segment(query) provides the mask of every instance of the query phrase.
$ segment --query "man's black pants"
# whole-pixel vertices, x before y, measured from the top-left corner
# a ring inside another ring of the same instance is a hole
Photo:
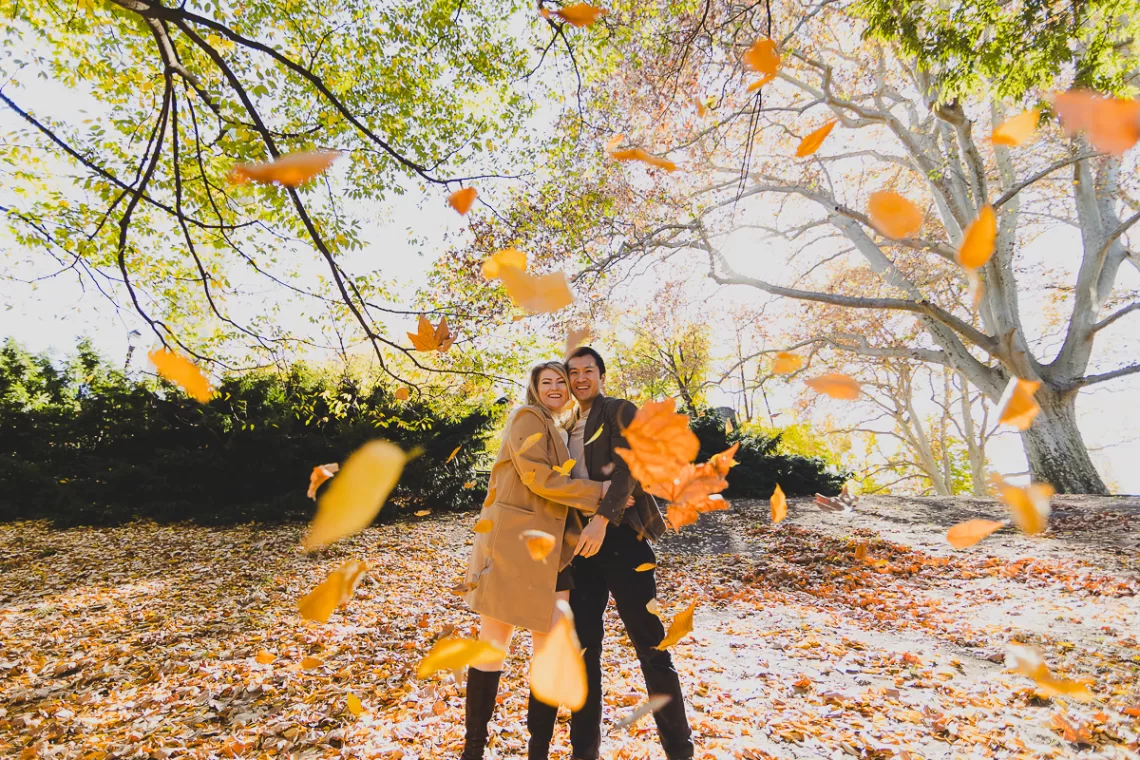
[[[611,594],[640,661],[649,695],[667,694],[672,698],[669,704],[654,714],[662,744],[669,760],[693,758],[694,749],[679,680],[669,652],[654,649],[665,637],[662,621],[647,610],[646,605],[656,597],[655,571],[638,572],[634,569],[645,563],[655,563],[655,555],[649,542],[641,539],[629,525],[609,526],[601,550],[591,558],[577,557],[573,563],[575,588],[571,591],[570,600],[581,645],[584,649],[589,691],[584,707],[571,715],[571,739],[574,759],[597,760],[600,754],[602,705],[601,653],[604,634],[604,613]]]

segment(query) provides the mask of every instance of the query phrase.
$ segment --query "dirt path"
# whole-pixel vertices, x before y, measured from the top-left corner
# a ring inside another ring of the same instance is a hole
[[[944,541],[946,527],[965,518],[1002,515],[990,501],[868,499],[852,514],[829,515],[794,500],[785,523],[771,528],[765,504],[736,504],[733,512],[710,515],[659,545],[659,597],[666,619],[697,598],[695,633],[672,648],[688,694],[701,758],[1010,758],[1140,757],[1140,499],[1060,500],[1048,534],[1034,540],[1005,529],[967,552],[955,552]],[[462,702],[450,674],[418,682],[413,671],[435,637],[450,629],[469,636],[474,617],[447,589],[460,579],[471,517],[462,514],[374,528],[313,558],[298,553],[301,527],[213,529],[149,525],[55,532],[35,524],[0,526],[0,757],[37,758],[455,758],[461,742]],[[374,567],[352,603],[323,627],[298,618],[295,601],[341,561],[366,557]],[[1093,703],[1041,699],[1029,679],[1003,671],[1001,661],[1010,640],[1038,646],[1057,675],[1093,677]],[[525,755],[525,636],[510,658],[489,758]],[[645,698],[635,658],[612,611],[606,666],[606,727]],[[650,719],[606,736],[603,756],[617,760],[663,757]],[[559,726],[554,758],[567,757],[566,725]],[[349,694],[364,703],[359,717],[347,711]],[[867,557],[855,559],[857,542],[867,541]],[[305,670],[299,663],[307,655],[323,662]]]

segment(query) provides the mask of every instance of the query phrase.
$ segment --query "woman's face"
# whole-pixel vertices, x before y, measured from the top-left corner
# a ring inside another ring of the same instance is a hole
[[[562,375],[554,370],[548,369],[540,372],[537,384],[538,395],[542,404],[551,411],[557,413],[569,402],[570,395],[568,386]]]

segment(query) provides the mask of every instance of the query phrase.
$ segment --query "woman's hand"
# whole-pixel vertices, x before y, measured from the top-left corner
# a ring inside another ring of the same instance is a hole
[[[575,555],[580,555],[584,557],[594,556],[600,549],[604,540],[609,520],[599,515],[594,515],[583,531],[575,550]]]

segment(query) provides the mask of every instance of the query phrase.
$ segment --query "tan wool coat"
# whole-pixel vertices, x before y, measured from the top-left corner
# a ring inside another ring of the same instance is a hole
[[[539,407],[526,405],[515,411],[507,421],[499,454],[490,474],[488,493],[478,519],[491,520],[491,531],[475,535],[466,581],[471,589],[464,598],[474,611],[516,626],[547,633],[553,613],[557,573],[570,564],[583,526],[582,515],[594,514],[601,499],[601,482],[571,478],[552,469],[570,459],[567,447],[548,412]],[[555,548],[543,562],[533,560],[520,534],[527,530],[545,531],[555,537]],[[538,439],[527,447],[526,441],[538,433]]]

